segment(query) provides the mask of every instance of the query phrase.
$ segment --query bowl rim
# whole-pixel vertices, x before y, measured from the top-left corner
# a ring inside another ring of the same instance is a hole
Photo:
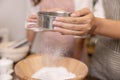
[[[88,72],[88,68],[86,64],[81,61],[78,60],[73,58],[67,57],[61,57],[63,58],[70,59],[74,59],[72,60],[78,61],[84,66],[86,70],[86,74],[85,74],[81,76],[77,76],[76,78],[70,79],[68,80],[76,80],[83,79],[86,75],[87,77]],[[17,66],[18,65],[26,60],[27,60],[31,59],[29,58],[30,57],[26,58],[20,61],[16,64],[14,68],[15,74],[19,77],[20,77],[16,72],[17,68],[16,70]],[[35,79],[31,77],[23,76],[26,78],[32,80],[30,79],[34,80]],[[42,55],[38,54],[31,54],[37,56],[38,56],[38,57]],[[37,80],[36,78],[35,80]],[[30,54],[30,56],[31,56],[31,55]],[[34,56],[34,58],[35,58],[35,57]]]

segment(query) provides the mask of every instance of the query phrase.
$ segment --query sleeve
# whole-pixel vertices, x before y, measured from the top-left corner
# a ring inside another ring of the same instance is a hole
[[[97,0],[94,6],[94,15],[97,17],[105,18],[105,14],[103,5],[103,1],[101,0]]]

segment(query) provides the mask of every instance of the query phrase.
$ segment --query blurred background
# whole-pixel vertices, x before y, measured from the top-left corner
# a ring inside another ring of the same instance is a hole
[[[27,7],[29,7],[25,4],[27,4],[27,0],[11,0],[13,1],[9,0],[0,0],[0,32],[5,33],[7,33],[0,36],[7,36],[4,38],[11,40],[19,40],[25,37],[26,36],[25,32],[24,23],[25,25],[25,20],[27,12]],[[6,37],[8,36],[9,38]]]

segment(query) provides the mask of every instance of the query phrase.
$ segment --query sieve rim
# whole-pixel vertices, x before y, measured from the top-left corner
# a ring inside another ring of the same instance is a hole
[[[38,12],[38,15],[41,16],[41,15],[44,16],[50,16],[54,17],[59,16],[70,16],[71,14],[71,12],[59,11],[51,12],[42,11]]]

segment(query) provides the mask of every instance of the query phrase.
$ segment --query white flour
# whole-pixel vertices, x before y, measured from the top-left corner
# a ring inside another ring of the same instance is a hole
[[[67,71],[66,68],[62,67],[45,67],[43,68],[34,74],[33,73],[32,78],[43,80],[63,80],[72,79],[76,77],[76,75],[72,73]]]

